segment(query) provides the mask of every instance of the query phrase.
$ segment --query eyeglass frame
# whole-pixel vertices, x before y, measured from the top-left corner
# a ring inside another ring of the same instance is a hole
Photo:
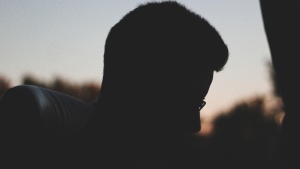
[[[206,105],[206,101],[203,100],[200,105],[199,107],[199,111]]]

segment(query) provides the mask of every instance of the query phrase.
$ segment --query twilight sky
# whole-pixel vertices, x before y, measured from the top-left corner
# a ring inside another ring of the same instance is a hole
[[[13,85],[20,85],[23,75],[29,73],[34,75],[39,79],[49,81],[57,76],[65,77],[69,81],[76,83],[87,81],[94,81],[100,83],[102,78],[104,44],[110,28],[116,23],[128,12],[133,9],[139,4],[152,1],[139,0],[36,0],[0,0],[0,74],[10,79]],[[206,19],[219,31],[223,39],[228,46],[230,54],[229,60],[223,71],[215,74],[213,82],[206,98],[207,104],[201,111],[201,117],[208,118],[223,110],[231,107],[235,103],[257,95],[270,95],[272,89],[267,64],[271,58],[261,16],[259,0],[244,1],[238,0],[177,0]]]

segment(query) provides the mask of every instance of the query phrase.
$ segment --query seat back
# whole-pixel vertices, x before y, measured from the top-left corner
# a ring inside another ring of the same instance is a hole
[[[8,159],[23,159],[28,162],[31,160],[35,161],[39,158],[44,158],[52,159],[48,156],[59,156],[61,147],[77,137],[83,130],[87,121],[93,110],[93,105],[86,103],[79,99],[65,94],[40,87],[31,85],[20,85],[9,89],[0,97],[0,116],[1,150]],[[37,161],[43,161],[42,159]]]

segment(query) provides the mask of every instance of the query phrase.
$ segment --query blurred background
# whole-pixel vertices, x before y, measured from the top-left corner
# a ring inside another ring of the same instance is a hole
[[[281,100],[276,90],[270,53],[263,25],[259,1],[221,0],[217,1],[205,0],[177,0],[206,19],[219,31],[229,49],[230,55],[229,60],[223,71],[216,73],[209,92],[206,98],[207,105],[201,111],[202,130],[190,142],[193,154],[191,158],[207,160],[200,165],[206,165],[217,168],[223,166],[238,166],[237,168],[269,167],[278,168],[280,127],[283,114]],[[150,1],[142,0],[133,0],[129,1],[117,0],[91,0],[87,1],[79,0],[0,0],[0,95],[10,88],[22,84],[32,84],[69,94],[90,103],[95,101],[101,86],[104,48],[106,37],[111,27],[115,24],[128,12],[138,5]]]

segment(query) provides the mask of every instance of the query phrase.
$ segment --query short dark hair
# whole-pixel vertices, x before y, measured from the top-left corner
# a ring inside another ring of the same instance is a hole
[[[228,50],[226,45],[223,41],[217,30],[212,26],[203,18],[185,7],[185,6],[174,1],[167,1],[163,2],[153,2],[140,5],[122,18],[110,31],[106,41],[104,59],[104,75],[107,73],[117,71],[118,74],[125,73],[134,73],[134,71],[141,73],[151,71],[153,74],[156,70],[163,71],[158,68],[166,69],[172,69],[172,67],[180,68],[184,64],[191,66],[196,63],[198,67],[203,63],[210,66],[216,71],[222,70],[228,59]]]

